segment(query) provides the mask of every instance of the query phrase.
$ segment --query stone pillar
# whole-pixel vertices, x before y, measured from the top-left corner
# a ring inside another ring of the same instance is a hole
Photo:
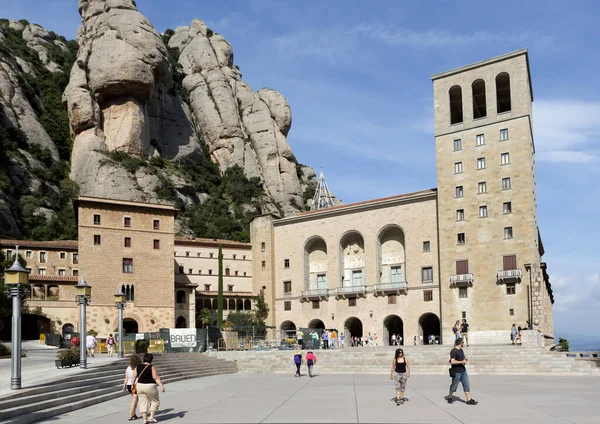
[[[189,316],[188,327],[191,328],[196,328],[196,316],[195,318],[196,312],[196,288],[192,286],[191,292],[189,295],[188,305],[189,309]]]

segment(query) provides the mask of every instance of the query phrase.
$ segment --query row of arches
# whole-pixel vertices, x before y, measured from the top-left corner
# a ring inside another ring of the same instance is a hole
[[[510,75],[506,72],[502,72],[496,76],[495,80],[496,96],[496,110],[498,114],[510,111],[511,107]],[[473,119],[487,117],[486,83],[484,79],[477,79],[471,84],[472,100]],[[463,104],[462,87],[459,85],[453,85],[449,91],[450,115],[450,124],[457,124],[463,122]]]
[[[247,299],[223,299],[223,310],[236,311],[248,311],[252,310],[252,304],[251,300]],[[218,310],[218,298],[211,299],[205,298],[197,300],[197,306],[201,309]]]
[[[380,334],[381,338],[379,343],[388,346],[392,344],[392,334],[400,335],[402,341],[401,344],[413,344],[414,340],[406,340],[404,336],[404,321],[397,315],[393,314],[388,316],[383,320],[382,330],[373,332]],[[439,317],[433,313],[425,313],[418,319],[418,344],[429,344],[430,336],[433,336],[439,340],[441,332]],[[344,322],[343,331],[348,345],[348,341],[353,337],[362,337],[367,335],[368,330],[364,331],[362,321],[356,317],[349,317]],[[295,334],[298,328],[293,321],[287,320],[280,324],[280,330],[287,335]],[[319,319],[314,319],[309,322],[307,329],[322,330],[332,327],[326,327],[323,321]]]
[[[404,231],[400,226],[393,224],[381,229],[376,239],[377,271],[377,281],[368,283],[398,283],[406,281],[405,268],[406,255],[405,250],[406,239]],[[339,263],[340,287],[366,285],[366,267],[367,259],[366,254],[365,239],[359,231],[351,230],[342,235],[337,246]],[[320,290],[339,286],[335,281],[332,285],[328,281],[328,272],[330,268],[328,249],[325,239],[319,236],[314,236],[305,241],[304,252],[304,286],[306,290]]]

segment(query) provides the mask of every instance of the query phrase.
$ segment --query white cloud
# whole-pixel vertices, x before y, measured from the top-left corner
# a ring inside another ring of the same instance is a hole
[[[537,159],[541,161],[563,163],[588,163],[597,162],[600,158],[597,154],[593,153],[579,151],[567,150],[554,150],[552,151],[542,151],[537,153]]]

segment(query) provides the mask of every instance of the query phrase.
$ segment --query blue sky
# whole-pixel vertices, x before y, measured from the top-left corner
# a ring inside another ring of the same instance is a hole
[[[298,160],[317,169],[323,167],[330,187],[345,203],[436,187],[431,75],[524,47],[529,49],[534,95],[534,122],[539,218],[549,271],[556,298],[554,313],[556,334],[586,334],[599,337],[600,307],[600,247],[599,240],[600,126],[600,28],[597,24],[600,5],[592,1],[505,1],[501,2],[461,1],[411,2],[311,1],[255,1],[137,0],[138,7],[159,31],[187,24],[198,17],[230,42],[245,79],[255,90],[268,86],[285,94],[293,111],[293,124],[288,139]],[[75,0],[20,0],[0,3],[0,17],[29,20],[73,39],[80,21]]]

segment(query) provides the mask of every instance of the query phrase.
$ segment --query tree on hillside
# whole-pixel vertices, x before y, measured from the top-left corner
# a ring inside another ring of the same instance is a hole
[[[221,328],[223,324],[223,259],[222,248],[219,244],[218,251],[218,306],[217,323],[217,327]]]

